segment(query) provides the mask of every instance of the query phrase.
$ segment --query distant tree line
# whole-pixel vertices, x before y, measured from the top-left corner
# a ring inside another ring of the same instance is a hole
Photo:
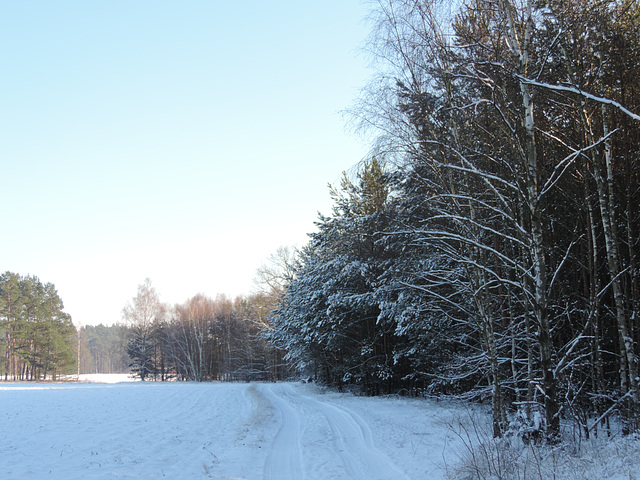
[[[114,373],[128,373],[130,361],[126,351],[127,342],[129,337],[129,329],[124,325],[117,323],[113,325],[107,326],[100,324],[96,326],[90,325],[82,326],[78,331],[78,373],[82,374],[99,373],[109,374]]]
[[[138,293],[123,310],[128,339],[126,350],[130,358],[130,370],[141,379],[163,381],[169,380],[198,381],[224,380],[228,381],[275,380],[287,377],[291,374],[283,359],[283,352],[268,343],[263,334],[268,325],[266,319],[275,302],[268,294],[259,294],[234,300],[221,296],[214,299],[201,295],[196,295],[182,304],[171,306],[162,303],[148,278],[138,289]]]
[[[634,0],[590,1],[476,0],[456,3],[421,0],[386,0],[378,2],[377,21],[369,46],[376,56],[379,73],[356,110],[356,119],[376,131],[375,157],[364,163],[355,178],[345,177],[339,189],[333,189],[333,214],[320,217],[309,244],[299,253],[292,276],[273,319],[269,338],[286,351],[298,370],[330,385],[354,385],[370,394],[401,391],[454,394],[492,402],[494,435],[503,435],[514,415],[534,430],[540,412],[548,441],[557,441],[561,419],[573,419],[587,438],[614,412],[621,416],[627,434],[640,427],[638,359],[640,334],[640,118],[640,59],[640,4]]]
[[[289,377],[292,372],[283,359],[284,352],[268,343],[263,333],[270,328],[267,318],[276,303],[277,293],[267,291],[244,298],[232,300],[222,296],[212,299],[203,295],[197,295],[182,304],[171,306],[161,303],[149,280],[139,287],[138,295],[123,310],[123,323],[75,328],[53,284],[42,284],[38,278],[6,272],[0,276],[0,378],[7,380],[55,380],[65,375],[92,373],[132,373],[144,380],[182,380],[199,381],[222,380],[275,380]],[[266,267],[261,274],[273,285],[279,280]]]
[[[36,276],[23,276],[10,272],[6,272],[0,276],[0,354],[2,359],[0,363],[0,377],[6,380],[28,380],[55,379],[64,374],[73,373],[76,365],[75,346],[75,329],[68,314],[63,311],[63,303],[52,283],[43,284]]]

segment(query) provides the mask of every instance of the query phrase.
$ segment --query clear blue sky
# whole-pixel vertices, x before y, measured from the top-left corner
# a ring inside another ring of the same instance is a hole
[[[2,2],[0,9],[0,268],[54,283],[76,325],[120,322],[122,308],[136,293],[137,285],[149,277],[164,302],[179,303],[198,293],[237,295],[251,293],[256,269],[280,246],[302,245],[319,211],[328,213],[331,205],[327,187],[367,154],[367,142],[348,132],[341,112],[352,104],[369,76],[366,56],[361,53],[369,29],[364,20],[369,8],[358,0],[302,1],[296,0],[231,2],[208,0],[168,1],[52,1]]]

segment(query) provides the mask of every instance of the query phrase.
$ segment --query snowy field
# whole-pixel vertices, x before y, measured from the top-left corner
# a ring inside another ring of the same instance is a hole
[[[451,434],[445,422],[451,411],[434,402],[363,398],[325,392],[316,386],[297,384],[147,383],[129,382],[125,383],[0,383],[0,479],[51,479],[56,480],[130,478],[159,479],[303,479],[354,479],[371,480],[444,478],[443,448]],[[104,378],[112,382],[119,378]]]
[[[124,374],[82,374],[78,376],[71,376],[70,380],[74,381],[76,380],[80,382],[105,383],[114,383],[131,382],[138,381],[138,378],[126,373]]]
[[[39,479],[65,480],[130,478],[151,479],[324,480],[341,479],[372,480],[435,480],[449,478],[472,479],[475,466],[461,470],[460,461],[465,455],[467,439],[481,438],[474,432],[469,437],[460,426],[462,421],[468,433],[476,431],[469,423],[469,411],[460,404],[416,399],[358,397],[330,392],[312,385],[281,383],[274,384],[168,383],[132,382],[125,376],[94,377],[108,383],[0,383],[0,480]],[[517,474],[512,478],[554,478],[545,465],[549,464],[560,473],[555,478],[593,478],[626,479],[639,478],[637,438],[584,447],[579,455],[552,451],[531,456],[526,448],[512,450],[519,456],[516,461],[529,460],[528,470],[533,476]],[[481,472],[479,478],[496,479]],[[497,446],[498,458],[503,446]]]

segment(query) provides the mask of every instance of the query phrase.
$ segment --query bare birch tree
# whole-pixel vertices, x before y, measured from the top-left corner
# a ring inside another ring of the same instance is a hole
[[[155,323],[163,311],[163,307],[150,279],[146,278],[143,284],[139,285],[137,295],[123,309],[122,314],[124,322],[131,329],[132,337],[129,342],[127,349],[132,361],[131,366],[132,372],[139,376],[142,381],[153,375],[155,371],[154,356],[156,345],[154,334]]]

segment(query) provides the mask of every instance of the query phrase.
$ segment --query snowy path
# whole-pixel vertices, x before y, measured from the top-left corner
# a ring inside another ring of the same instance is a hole
[[[309,441],[307,458],[340,459],[331,466],[336,470],[330,478],[346,478],[356,480],[385,480],[389,479],[408,480],[407,476],[382,452],[373,443],[371,428],[360,416],[345,408],[298,393],[291,385],[284,384],[264,385],[261,390],[276,407],[282,420],[281,427],[274,441],[265,469],[265,479],[305,479],[301,465],[305,433],[301,427],[303,423],[309,424],[314,421],[313,427],[307,435]],[[326,479],[328,465],[324,464],[315,469],[307,469],[307,478]],[[326,426],[330,434],[326,435]]]
[[[452,409],[433,402],[392,398],[364,398],[327,391],[312,385],[290,384],[149,383],[87,384],[8,384],[0,382],[0,480],[135,479],[331,480],[392,480],[443,479],[445,470],[442,454],[450,434],[446,423],[451,419]]]
[[[298,478],[303,479],[301,439],[301,426],[302,420],[298,411],[279,394],[274,393],[274,387],[263,387],[261,391],[278,411],[281,421],[279,429],[270,447],[264,471],[264,480],[274,480]]]

